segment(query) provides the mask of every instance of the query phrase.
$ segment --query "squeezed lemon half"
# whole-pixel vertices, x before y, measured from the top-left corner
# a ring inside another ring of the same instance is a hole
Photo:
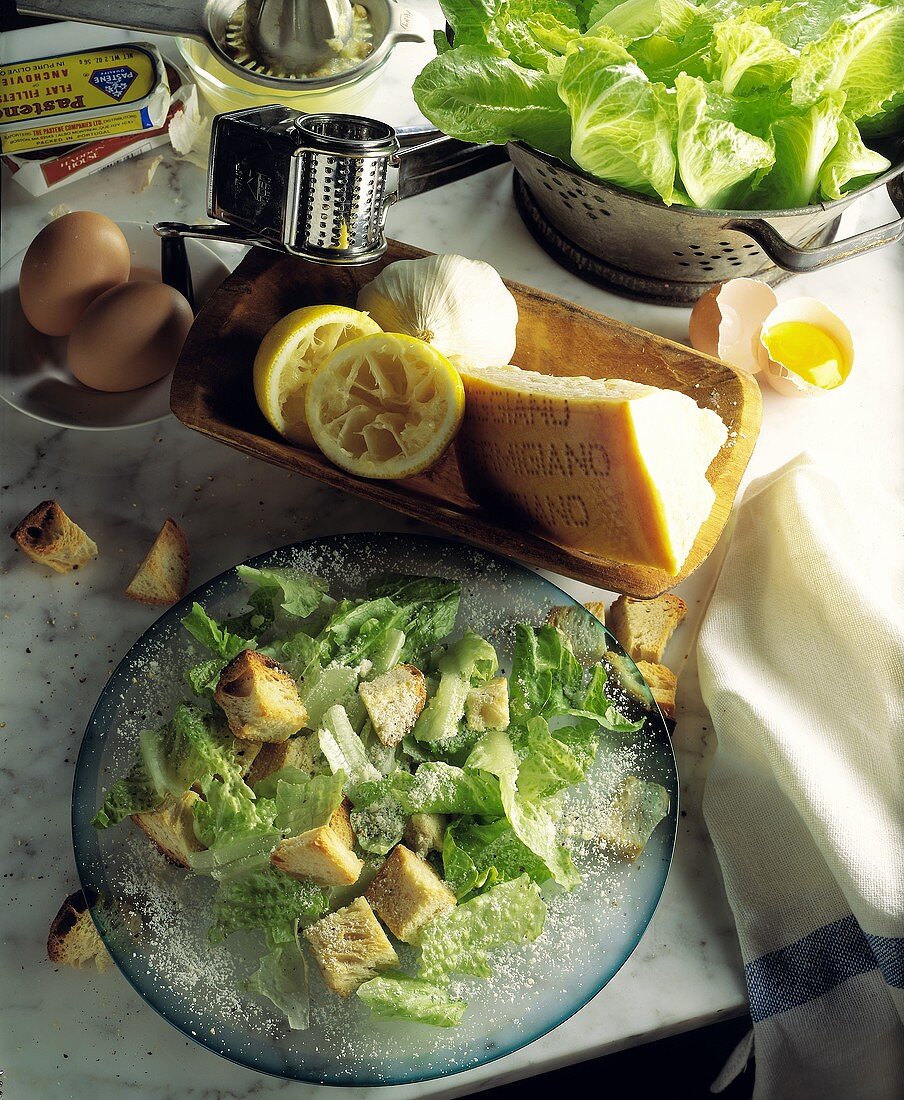
[[[339,347],[316,372],[306,391],[306,418],[315,441],[330,461],[352,473],[369,478],[400,479],[419,473],[437,461],[457,433],[463,416],[465,399],[461,378],[448,359],[431,346],[411,336],[382,332],[353,339]]]
[[[380,328],[367,314],[347,307],[326,305],[304,307],[285,316],[270,329],[261,343],[254,362],[253,377],[255,397],[262,412],[270,424],[285,438],[294,443],[311,446],[315,442],[306,421],[305,396],[311,377],[336,348],[355,338],[380,332]]]

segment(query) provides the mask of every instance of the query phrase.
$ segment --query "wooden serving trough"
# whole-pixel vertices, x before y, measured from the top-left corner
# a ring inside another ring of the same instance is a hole
[[[688,393],[700,406],[714,409],[728,426],[729,438],[707,471],[717,500],[678,576],[561,547],[519,525],[519,521],[481,508],[464,491],[452,447],[432,471],[401,481],[361,479],[341,470],[316,451],[298,448],[281,439],[260,414],[252,390],[252,365],[260,341],[271,326],[288,312],[310,304],[355,305],[358,290],[390,262],[426,255],[420,250],[391,240],[387,253],[377,263],[361,268],[323,267],[272,252],[254,249],[211,297],[191,329],[173,376],[171,410],[185,425],[256,457],[381,504],[495,552],[599,587],[639,597],[653,597],[674,586],[705,560],[721,534],[758,433],[762,404],[757,382],[747,374],[683,346],[531,288],[508,282],[520,310],[515,361],[522,368],[560,375],[623,378]]]

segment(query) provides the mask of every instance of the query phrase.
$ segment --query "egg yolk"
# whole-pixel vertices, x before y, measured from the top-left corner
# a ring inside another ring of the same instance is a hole
[[[845,357],[841,347],[829,334],[813,325],[802,321],[790,321],[777,324],[761,337],[772,360],[782,365],[808,383],[824,389],[836,388],[844,381]]]

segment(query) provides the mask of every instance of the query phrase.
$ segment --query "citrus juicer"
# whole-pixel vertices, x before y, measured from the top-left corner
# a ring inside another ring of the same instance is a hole
[[[354,57],[354,10],[350,0],[131,0],[127,5],[115,0],[17,0],[18,9],[22,14],[92,23],[196,40],[206,46],[238,83],[244,82],[285,93],[301,86],[325,90],[379,68],[397,42],[427,42],[432,32],[425,18],[391,0],[356,0],[356,6],[367,10],[367,56]],[[346,52],[346,64],[322,75],[315,75]]]
[[[445,136],[402,149],[397,133],[389,124],[360,116],[328,113],[306,114],[278,105],[219,114],[213,121],[208,176],[207,211],[219,223],[195,225],[173,222],[159,222],[154,229],[174,249],[183,237],[192,237],[266,247],[321,264],[352,266],[372,262],[386,250],[385,223],[389,207],[395,202],[506,161],[504,146],[475,146]]]

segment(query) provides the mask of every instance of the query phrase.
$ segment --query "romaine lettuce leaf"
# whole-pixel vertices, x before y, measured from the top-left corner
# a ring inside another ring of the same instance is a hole
[[[224,628],[208,615],[199,603],[194,602],[190,611],[182,620],[182,624],[196,639],[225,663],[231,660],[247,647],[247,639]]]
[[[461,818],[447,826],[444,836],[442,854],[444,879],[460,900],[466,899],[472,892],[481,891],[499,882],[514,879],[526,873],[534,882],[543,883],[551,877],[545,864],[516,837],[507,819],[501,818],[487,824],[480,824],[470,818]]]
[[[714,75],[726,93],[747,94],[759,88],[776,89],[790,80],[797,68],[798,58],[793,51],[771,33],[769,29],[745,13],[739,17],[717,24],[714,29],[713,51],[714,61]]]
[[[475,747],[468,759],[468,767],[481,769],[498,777],[501,797],[505,812],[515,834],[533,853],[541,859],[557,882],[570,890],[581,881],[567,850],[558,843],[555,824],[548,810],[538,798],[532,801],[520,793],[517,786],[519,762],[509,736],[501,731],[490,731]]]
[[[290,1029],[303,1031],[310,1025],[310,1000],[306,960],[294,933],[291,939],[278,943],[261,960],[259,968],[247,979],[246,986],[248,990],[268,999],[285,1015]]]
[[[545,920],[546,908],[537,886],[525,875],[517,879],[502,883],[430,922],[422,932],[420,971],[423,978],[434,979],[456,973],[488,978],[492,973],[487,960],[489,951],[507,944],[533,941],[541,934]]]
[[[415,80],[413,90],[416,102],[426,117],[445,133],[467,141],[502,144],[518,140],[568,162],[570,125],[568,111],[559,97],[555,80],[549,73],[523,67],[507,58],[489,55],[477,46],[461,45],[432,60]]]
[[[498,668],[498,659],[493,645],[478,635],[466,630],[462,638],[452,643],[438,664],[440,680],[435,692],[430,698],[412,730],[412,736],[417,741],[432,743],[444,742],[454,738],[464,713],[467,696],[471,686],[482,684],[491,678]]]
[[[753,185],[775,163],[775,152],[771,143],[746,131],[736,124],[738,108],[735,100],[719,91],[718,86],[681,74],[676,79],[678,118],[677,150],[681,182],[693,203],[699,207],[719,209],[730,208],[740,184]]]
[[[807,44],[801,52],[798,70],[792,81],[792,97],[796,105],[809,106],[828,93],[845,92],[845,112],[853,121],[880,114],[889,102],[904,90],[904,5],[896,4],[877,9],[873,4],[865,4],[860,10],[843,15],[833,23],[825,35]]]
[[[523,744],[526,754],[519,767],[517,777],[517,789],[521,797],[529,801],[537,801],[584,781],[585,769],[569,747],[552,734],[546,721],[541,718],[533,718],[528,722]]]
[[[517,624],[509,687],[511,720],[513,724],[523,724],[532,716],[548,717],[569,712],[583,679],[583,670],[561,633],[552,626],[533,628],[524,624]]]
[[[93,828],[104,829],[117,824],[132,814],[153,811],[159,808],[164,802],[164,797],[152,782],[145,767],[143,760],[139,757],[132,765],[126,776],[115,781],[107,791],[100,807],[92,820]]]
[[[652,83],[625,49],[610,39],[585,37],[570,45],[559,80],[558,90],[571,118],[571,157],[580,167],[601,179],[651,195],[659,195],[667,205],[673,203],[676,163],[673,148],[675,125],[675,109],[664,86]]]
[[[262,929],[267,932],[295,921],[309,922],[324,913],[329,905],[329,892],[308,880],[296,880],[269,865],[263,869],[221,883],[213,902],[213,923],[209,933],[211,943],[218,943],[239,929]]]
[[[787,114],[773,121],[770,128],[770,136],[775,149],[775,164],[756,186],[752,194],[752,200],[759,209],[778,210],[805,206],[812,202],[816,194],[823,166],[837,143],[845,96],[837,93],[825,97],[806,109],[793,109]]]
[[[447,984],[414,978],[402,973],[381,975],[362,984],[356,993],[368,1006],[375,1015],[384,1018],[402,1019],[442,1027],[453,1027],[458,1025],[467,1006],[467,1002],[450,999]]]
[[[823,164],[819,177],[819,189],[823,198],[831,201],[839,199],[848,191],[854,190],[868,180],[888,169],[891,165],[887,158],[865,146],[856,125],[843,114],[838,121],[838,140]]]
[[[350,782],[355,784],[380,779],[380,773],[369,760],[361,739],[350,724],[346,710],[339,703],[328,709],[323,716],[323,724],[317,733],[320,747],[333,773],[343,770],[347,775]]]
[[[629,719],[614,706],[607,692],[608,678],[605,668],[601,663],[593,667],[590,680],[584,692],[577,700],[576,705],[569,710],[568,714],[581,719],[588,719],[602,726],[612,732],[624,734],[637,732],[642,728],[646,720],[643,716],[635,720]],[[559,737],[558,730],[555,736]]]
[[[342,770],[330,775],[305,776],[296,769],[282,769],[271,778],[276,778],[274,823],[284,836],[297,836],[308,830],[327,825],[331,817],[342,801],[344,786],[349,776]],[[285,772],[284,778],[280,778],[281,772]]]
[[[274,599],[278,599],[282,608],[289,614],[299,618],[306,618],[313,614],[320,606],[327,589],[326,582],[300,570],[287,568],[260,569],[245,565],[238,565],[235,572],[245,584],[255,587],[266,594],[264,598],[272,604]]]

